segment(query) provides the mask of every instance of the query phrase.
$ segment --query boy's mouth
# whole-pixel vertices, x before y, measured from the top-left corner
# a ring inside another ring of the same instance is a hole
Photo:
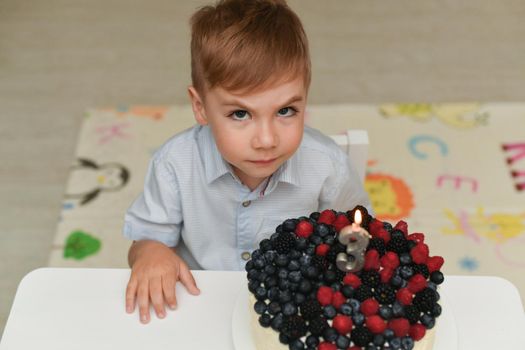
[[[249,161],[255,164],[264,165],[265,165],[273,163],[277,158],[271,158],[273,159],[268,159],[254,160]]]

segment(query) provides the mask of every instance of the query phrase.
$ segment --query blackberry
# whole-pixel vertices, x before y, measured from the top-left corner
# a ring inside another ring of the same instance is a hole
[[[365,327],[361,327],[359,326],[352,330],[351,335],[351,340],[353,341],[356,346],[363,347],[367,346],[369,343],[373,341],[373,334]]]
[[[426,278],[424,279],[428,279],[430,275],[429,272],[428,268],[426,264],[418,264],[412,263],[411,265],[414,272],[414,274],[421,274]]]
[[[330,262],[335,262],[336,258],[339,253],[347,251],[346,250],[346,246],[341,244],[341,243],[338,242],[334,245],[333,245],[326,255],[326,259]]]
[[[307,331],[307,326],[305,320],[301,316],[295,315],[283,318],[283,322],[281,328],[281,332],[289,338],[292,339],[297,339],[305,335]]]
[[[406,307],[405,305],[404,312],[405,318],[407,318],[411,325],[417,323],[420,317],[420,312],[418,308],[416,306],[412,305],[407,305]]]
[[[319,316],[322,312],[322,310],[321,306],[317,300],[307,300],[300,305],[300,312],[304,319],[309,320]]]
[[[396,293],[395,289],[391,286],[387,284],[384,284],[380,283],[374,292],[375,297],[380,304],[393,304],[396,299]]]
[[[312,219],[316,221],[319,219],[320,215],[320,213],[318,212],[313,212],[308,216]]]
[[[290,252],[295,246],[296,240],[294,234],[288,232],[284,232],[280,234],[276,237],[276,238],[272,243],[273,249],[274,249],[280,254],[286,254]]]
[[[416,294],[413,300],[413,305],[417,307],[419,311],[424,312],[429,312],[433,310],[435,303],[436,305],[437,299],[436,292],[429,288],[424,289],[424,290],[417,293]]]
[[[397,237],[392,238],[387,245],[387,250],[392,251],[400,255],[400,254],[408,252],[408,245],[407,241],[404,237],[400,237],[396,236]]]
[[[363,284],[370,287],[375,287],[379,284],[380,280],[380,276],[378,272],[374,270],[363,270],[361,273],[360,277]]]
[[[316,255],[312,257],[312,259],[311,264],[319,270],[317,271],[323,271],[325,270],[327,266],[327,262],[325,257],[324,256]]]
[[[354,298],[361,302],[362,302],[367,299],[373,297],[373,293],[371,288],[365,285],[362,285],[356,289],[354,293]]]
[[[317,336],[321,336],[324,332],[329,326],[325,318],[321,316],[318,316],[309,320],[308,327],[309,330],[312,335]]]
[[[337,280],[338,281],[342,281],[346,274],[347,273],[337,268],[335,269]]]
[[[386,253],[386,246],[384,240],[376,237],[377,238],[372,238],[369,242],[367,249],[367,251],[373,249],[377,250],[381,257],[382,256]]]

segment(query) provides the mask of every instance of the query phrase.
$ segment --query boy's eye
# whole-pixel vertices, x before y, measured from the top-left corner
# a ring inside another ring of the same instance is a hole
[[[296,111],[293,108],[289,107],[284,107],[286,108],[282,108],[278,111],[278,115],[286,117],[295,115]]]
[[[234,119],[239,120],[246,120],[248,116],[248,112],[244,110],[238,110],[236,111],[235,111],[231,114]]]

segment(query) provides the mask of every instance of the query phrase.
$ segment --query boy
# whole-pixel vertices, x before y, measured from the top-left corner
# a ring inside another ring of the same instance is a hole
[[[304,125],[304,114],[310,80],[310,61],[307,40],[299,18],[282,0],[223,0],[215,5],[202,8],[192,16],[192,85],[188,90],[197,125],[171,138],[157,151],[149,165],[143,192],[126,213],[124,235],[134,241],[129,252],[129,261],[132,271],[126,294],[126,310],[131,313],[138,303],[141,322],[148,323],[150,301],[159,319],[165,317],[165,303],[171,308],[176,308],[175,285],[179,280],[192,295],[199,292],[189,267],[218,270],[241,270],[260,240],[271,235],[278,224],[287,218],[300,216],[328,208],[345,210],[359,204],[370,207],[367,195],[347,157],[330,138]]]

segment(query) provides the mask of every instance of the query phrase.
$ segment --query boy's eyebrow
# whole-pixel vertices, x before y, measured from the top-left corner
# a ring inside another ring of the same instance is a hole
[[[230,100],[222,104],[224,106],[238,106],[244,108],[248,110],[252,108],[246,105],[241,101],[234,100]],[[303,100],[303,97],[299,95],[292,97],[280,105],[282,106],[286,106],[290,104],[295,102],[299,102]]]

